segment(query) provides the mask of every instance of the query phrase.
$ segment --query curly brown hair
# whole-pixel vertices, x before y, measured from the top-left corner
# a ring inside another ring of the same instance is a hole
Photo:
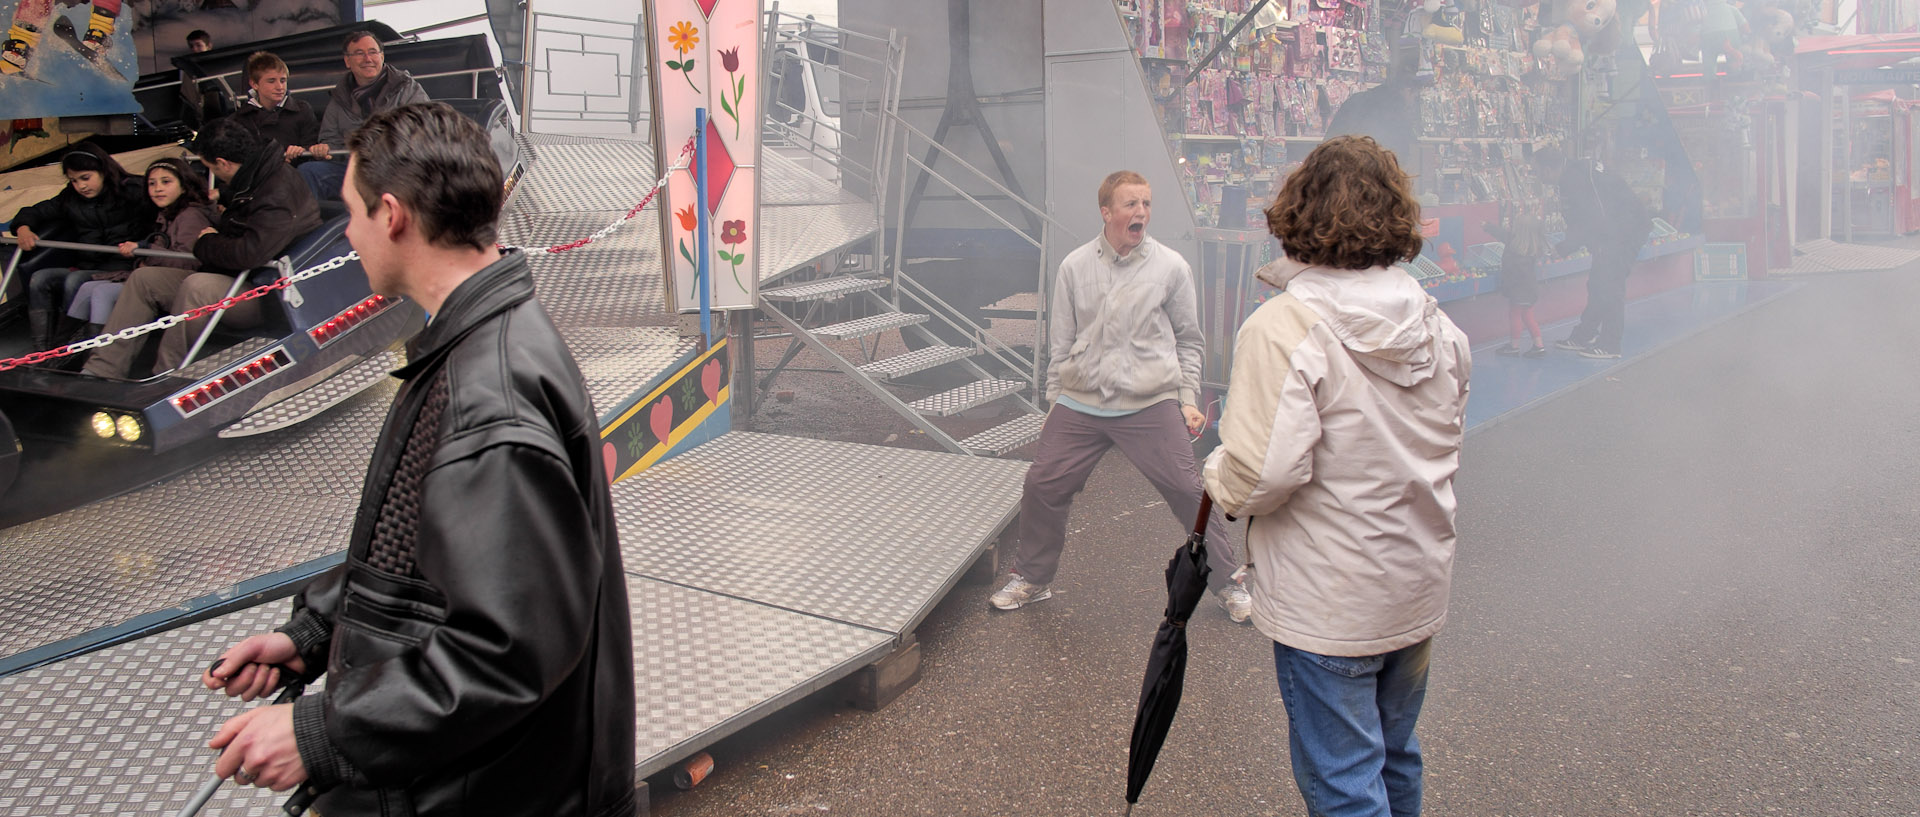
[[[1325,141],[1311,152],[1303,165],[1288,176],[1274,203],[1265,212],[1270,232],[1280,240],[1287,257],[1311,265],[1354,270],[1386,266],[1418,256],[1422,246],[1419,205],[1412,192],[1410,180],[1393,155],[1367,136],[1340,136]]]

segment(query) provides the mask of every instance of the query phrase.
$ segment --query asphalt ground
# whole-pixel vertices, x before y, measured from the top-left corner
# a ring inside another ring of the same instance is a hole
[[[1458,483],[1460,540],[1449,624],[1436,641],[1430,692],[1420,731],[1427,755],[1427,815],[1920,815],[1920,495],[1920,266],[1899,271],[1828,276],[1469,436]],[[883,711],[860,712],[826,690],[714,746],[715,773],[691,793],[654,780],[652,808],[659,815],[1095,815],[1121,812],[1129,728],[1148,646],[1163,602],[1160,568],[1183,533],[1153,490],[1119,455],[1109,455],[1077,502],[1055,598],[1009,614],[988,611],[986,584],[961,585],[920,627],[925,677]],[[1208,604],[1194,620],[1186,701],[1136,815],[1303,815],[1286,756],[1285,716],[1273,676],[1271,643]],[[758,422],[760,430],[896,444],[916,442],[827,375],[783,375],[796,400]]]

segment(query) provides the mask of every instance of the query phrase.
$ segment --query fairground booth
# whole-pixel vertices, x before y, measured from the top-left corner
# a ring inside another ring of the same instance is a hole
[[[1151,96],[1194,213],[1203,320],[1210,339],[1204,380],[1217,393],[1229,373],[1233,334],[1241,321],[1274,292],[1253,278],[1255,270],[1281,253],[1262,216],[1288,173],[1325,137],[1329,123],[1349,98],[1387,82],[1395,59],[1419,87],[1411,145],[1399,158],[1415,175],[1427,240],[1422,256],[1405,266],[1473,338],[1486,339],[1506,332],[1506,302],[1496,294],[1502,247],[1483,227],[1522,209],[1545,213],[1552,238],[1565,230],[1552,189],[1535,180],[1529,163],[1534,150],[1556,145],[1573,157],[1589,156],[1631,181],[1658,219],[1631,282],[1635,295],[1690,283],[1701,238],[1700,183],[1663,101],[1648,80],[1644,60],[1614,14],[1578,15],[1554,2],[1349,2],[1345,0],[1120,0]],[[1590,260],[1584,251],[1543,265],[1540,318],[1544,323],[1578,314]],[[1641,17],[1645,4],[1623,4],[1621,16]]]

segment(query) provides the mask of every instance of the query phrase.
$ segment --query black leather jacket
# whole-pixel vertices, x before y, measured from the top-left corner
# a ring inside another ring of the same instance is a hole
[[[331,789],[315,807],[326,815],[570,815],[604,817],[633,814],[636,711],[628,599],[595,414],[572,357],[537,300],[525,257],[515,251],[460,284],[409,350],[409,364],[396,373],[404,380],[371,461],[345,564],[317,578],[296,597],[294,617],[285,627],[309,667],[326,670],[326,691],[301,698],[294,708],[296,742],[311,781]]]

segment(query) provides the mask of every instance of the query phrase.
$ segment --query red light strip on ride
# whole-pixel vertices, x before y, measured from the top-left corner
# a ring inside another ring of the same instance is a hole
[[[251,361],[234,367],[218,377],[211,378],[195,388],[175,396],[171,401],[183,417],[190,416],[251,385],[290,365],[293,361],[284,348],[277,348]]]
[[[309,334],[317,346],[323,348],[352,329],[397,304],[399,299],[376,294],[356,305],[347,309],[325,322],[309,330]]]

